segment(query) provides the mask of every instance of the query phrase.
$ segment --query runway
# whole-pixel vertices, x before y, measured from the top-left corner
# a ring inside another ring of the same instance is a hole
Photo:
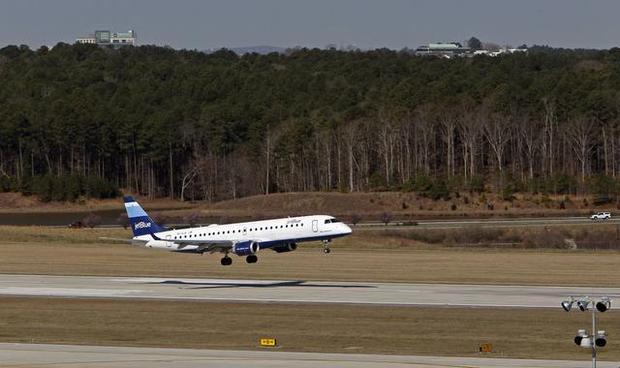
[[[295,280],[288,281],[170,278],[61,276],[35,275],[14,275],[2,274],[0,278],[0,295],[64,297],[73,298],[118,298],[256,302],[301,303],[332,303],[421,306],[488,307],[550,308],[559,308],[560,302],[570,295],[579,295],[620,297],[620,288],[549,287],[541,286],[450,285],[442,284],[373,283],[353,282],[330,282]]]
[[[508,359],[418,356],[305,353],[280,352],[276,351],[237,351],[182,349],[114,347],[59,345],[10,344],[0,344],[0,361],[3,367],[20,368],[57,367],[114,368],[128,367],[137,368],[184,368],[221,367],[228,368],[255,367],[259,368],[282,367],[309,368],[319,367],[364,368],[429,368],[452,367],[479,367],[484,368],[512,367],[549,368],[578,368],[588,365],[587,361],[567,361]],[[602,368],[618,367],[618,363],[599,362],[598,366]]]

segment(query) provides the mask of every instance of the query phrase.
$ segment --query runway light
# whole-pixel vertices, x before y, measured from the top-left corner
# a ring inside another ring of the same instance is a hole
[[[571,310],[573,303],[572,301],[563,301],[561,304],[562,308],[567,312],[569,312]]]
[[[602,330],[599,330],[595,339],[595,343],[597,347],[605,347],[607,342],[606,339],[606,331]]]
[[[588,310],[588,306],[590,302],[586,300],[581,300],[576,302],[578,307],[582,312]]]
[[[578,330],[577,334],[574,339],[575,344],[579,346],[581,346],[584,338],[588,337],[588,334],[586,330],[582,329],[580,330]]]
[[[606,300],[602,300],[596,303],[596,309],[600,312],[604,312],[611,308],[611,301],[607,299]]]

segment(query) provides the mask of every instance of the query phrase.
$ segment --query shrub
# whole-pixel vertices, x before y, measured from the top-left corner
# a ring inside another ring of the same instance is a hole
[[[90,213],[84,217],[81,221],[83,225],[88,227],[93,228],[100,225],[102,221],[101,217],[93,213]]]
[[[361,220],[361,216],[358,214],[353,214],[351,217],[351,222],[355,227]]]
[[[391,213],[387,212],[383,212],[380,217],[380,221],[384,223],[386,226],[392,221],[393,217]]]
[[[130,226],[128,217],[126,213],[123,213],[119,215],[116,220],[116,223],[126,229]]]
[[[467,185],[470,192],[473,193],[482,193],[485,191],[485,187],[484,178],[481,176],[474,176],[469,180]]]
[[[524,246],[532,248],[551,248],[564,249],[568,247],[565,241],[565,236],[560,232],[556,230],[544,230],[542,231],[534,232],[526,234],[524,238]]]

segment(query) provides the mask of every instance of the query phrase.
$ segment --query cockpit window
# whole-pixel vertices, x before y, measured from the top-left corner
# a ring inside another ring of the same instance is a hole
[[[325,224],[333,223],[337,223],[341,222],[340,220],[333,218],[334,219],[329,219],[325,220]]]

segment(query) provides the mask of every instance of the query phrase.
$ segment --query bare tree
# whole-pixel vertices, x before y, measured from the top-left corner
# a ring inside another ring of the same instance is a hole
[[[593,125],[592,120],[584,117],[578,117],[570,121],[566,132],[572,143],[572,148],[581,167],[581,178],[583,183],[585,181],[586,169],[591,151],[592,147],[592,137]]]
[[[509,119],[497,114],[492,114],[486,118],[483,126],[486,138],[494,154],[496,163],[501,177],[503,173],[503,168],[504,152],[511,137],[510,129]]]
[[[198,169],[194,166],[183,176],[180,195],[181,201],[185,201],[185,190],[189,187],[196,177],[198,173]]]

